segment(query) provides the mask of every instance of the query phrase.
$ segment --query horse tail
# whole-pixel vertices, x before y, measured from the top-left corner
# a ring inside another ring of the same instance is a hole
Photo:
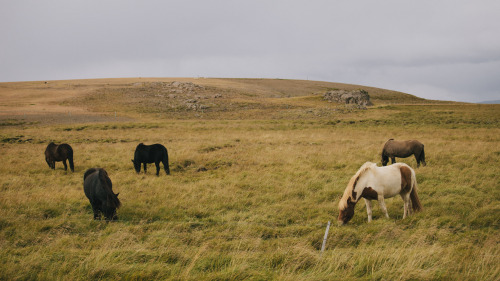
[[[99,169],[99,176],[100,180],[104,187],[106,191],[108,200],[108,203],[118,209],[121,205],[121,203],[117,196],[117,194],[114,194],[112,190],[112,183],[107,173],[103,168]]]
[[[164,167],[164,168],[166,172],[169,176],[170,172],[169,165],[168,153],[168,150],[163,146],[164,153],[163,158],[163,162],[162,160]]]
[[[71,146],[68,145],[68,155],[67,155],[70,168],[72,172],[74,172],[74,168],[73,155],[73,151],[71,147]]]
[[[425,156],[424,145],[422,145],[422,150],[420,154],[420,161],[424,163],[425,163]]]
[[[419,199],[417,191],[418,186],[417,184],[415,172],[412,169],[412,179],[411,177],[412,185],[412,189],[410,194],[410,198],[412,203],[412,207],[413,211],[418,212],[416,211],[421,211],[423,208]]]

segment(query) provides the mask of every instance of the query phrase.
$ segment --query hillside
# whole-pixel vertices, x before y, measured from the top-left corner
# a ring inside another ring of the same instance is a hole
[[[0,83],[1,115],[45,115],[46,119],[51,115],[56,116],[62,113],[73,114],[73,117],[83,115],[90,121],[97,121],[96,113],[116,114],[121,117],[156,116],[161,115],[165,118],[176,119],[202,118],[217,119],[307,118],[310,112],[327,118],[346,110],[346,106],[325,102],[322,98],[323,93],[332,89],[354,90],[362,89],[368,92],[375,107],[391,104],[444,104],[444,102],[427,100],[403,93],[370,87],[328,82],[274,79],[236,79],[188,78],[131,78],[129,79],[105,79]]]
[[[483,104],[500,104],[500,100],[493,100],[489,101],[485,101],[479,103]]]

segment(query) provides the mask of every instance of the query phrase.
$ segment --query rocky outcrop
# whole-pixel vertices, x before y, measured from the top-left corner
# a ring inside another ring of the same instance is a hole
[[[162,106],[174,109],[201,111],[209,109],[216,104],[210,101],[223,98],[222,93],[217,93],[215,88],[207,87],[189,82],[184,82],[174,81],[172,82],[145,82],[132,84],[135,97],[143,98],[148,97],[148,101],[156,106]]]
[[[355,90],[351,91],[341,90],[332,90],[323,94],[323,99],[328,101],[333,102],[351,105],[354,105],[359,108],[366,108],[366,106],[370,106],[374,104],[370,101],[370,97],[367,91],[363,90]]]

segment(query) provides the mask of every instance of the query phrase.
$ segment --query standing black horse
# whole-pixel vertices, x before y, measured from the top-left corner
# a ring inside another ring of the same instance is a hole
[[[144,173],[148,172],[147,171],[147,163],[155,163],[156,169],[156,175],[159,176],[160,167],[159,163],[162,162],[166,173],[168,176],[170,173],[168,158],[168,151],[162,144],[145,145],[141,142],[136,148],[133,161],[132,159],[136,173],[140,173],[141,165],[143,163]]]
[[[64,170],[67,171],[67,167],[66,160],[68,160],[70,167],[71,171],[74,172],[73,153],[71,146],[65,143],[58,145],[57,146],[54,142],[50,142],[45,151],[45,157],[46,161],[50,168],[55,169],[55,161],[62,161],[64,166]]]
[[[91,204],[94,215],[94,219],[100,219],[100,213],[102,213],[107,220],[117,220],[116,209],[120,207],[121,203],[118,198],[118,194],[114,194],[112,190],[112,183],[106,171],[101,168],[91,168],[86,171],[84,175],[84,191]]]
[[[396,161],[395,160],[396,157],[405,158],[411,156],[412,154],[415,156],[417,163],[417,167],[419,167],[421,161],[425,167],[426,165],[425,158],[424,145],[417,140],[397,141],[393,139],[389,139],[385,144],[381,155],[382,157],[382,165],[386,166],[390,157],[393,165]]]

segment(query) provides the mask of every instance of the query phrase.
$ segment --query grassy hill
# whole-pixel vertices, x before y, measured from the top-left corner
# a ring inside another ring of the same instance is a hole
[[[92,279],[201,280],[367,280],[498,280],[500,276],[499,216],[500,106],[427,101],[407,94],[367,87],[324,82],[264,79],[135,78],[36,82],[0,83],[0,207],[0,279],[61,279],[84,280]],[[364,203],[357,204],[353,221],[341,228],[336,225],[338,200],[352,176],[365,161],[379,162],[382,145],[388,138],[420,140],[425,146],[428,166],[417,168],[415,158],[397,159],[415,168],[423,211],[403,220],[403,201],[397,197],[386,200],[390,219],[384,218],[378,204],[374,203],[374,221],[368,224]],[[124,206],[118,210],[119,222],[93,221],[91,207],[83,192],[83,174],[89,167],[105,167]],[[149,165],[148,174],[135,174],[131,161],[136,144],[164,143],[169,151],[171,175],[154,176],[154,166]],[[323,101],[320,94],[330,89],[365,89],[373,99],[374,106],[363,110]],[[75,152],[75,173],[65,172],[59,161],[55,170],[49,170],[42,154],[50,141],[70,143]],[[324,253],[319,253],[327,221],[333,222]]]
[[[361,88],[369,93],[375,106],[382,106],[390,104],[443,104],[447,102],[427,100],[399,92],[363,86],[315,81],[268,79],[152,78],[129,78],[127,79],[109,79],[0,83],[0,89],[3,98],[0,104],[4,115],[15,114],[44,114],[42,115],[66,113],[76,115],[85,113],[87,118],[92,113],[125,116],[133,118],[151,117],[156,118],[160,115],[165,118],[174,119],[190,119],[194,118],[215,119],[233,119],[306,118],[309,113],[313,112],[324,117],[333,117],[338,111],[345,112],[345,105],[328,103],[322,99],[322,93],[332,89],[356,90]]]

